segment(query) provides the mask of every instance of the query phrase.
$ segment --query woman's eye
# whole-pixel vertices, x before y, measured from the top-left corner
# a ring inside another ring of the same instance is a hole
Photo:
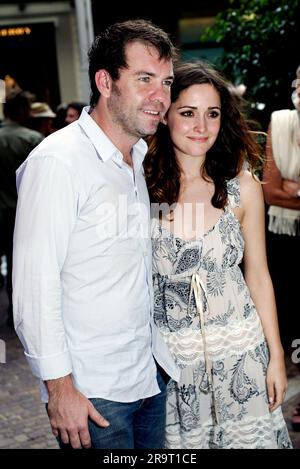
[[[180,113],[182,116],[187,117],[193,117],[193,112],[191,111],[184,111]]]
[[[220,116],[220,115],[217,111],[213,111],[209,113],[209,117],[214,118],[216,118]]]

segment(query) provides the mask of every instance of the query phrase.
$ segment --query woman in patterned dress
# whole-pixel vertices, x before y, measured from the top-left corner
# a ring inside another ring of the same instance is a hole
[[[168,385],[166,448],[290,448],[291,444],[280,406],[283,401],[287,385],[283,352],[279,335],[274,296],[266,261],[264,227],[264,206],[261,185],[253,175],[259,156],[259,152],[236,100],[225,81],[216,70],[203,62],[178,65],[172,90],[172,103],[164,122],[149,143],[149,152],[145,162],[145,172],[152,204],[153,216],[152,233],[153,243],[154,319],[181,370],[180,382],[170,381]],[[244,277],[240,266],[243,259]],[[246,163],[250,172],[245,170]]]

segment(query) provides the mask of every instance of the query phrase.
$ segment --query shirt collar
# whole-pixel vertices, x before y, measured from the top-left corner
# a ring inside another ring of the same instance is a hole
[[[92,118],[89,114],[90,107],[86,105],[83,109],[78,121],[78,123],[91,141],[101,159],[105,162],[111,159],[119,166],[123,166],[123,156],[119,149],[115,146],[97,123]],[[135,171],[139,171],[141,167],[147,151],[148,147],[146,143],[142,138],[132,147],[132,153]]]
[[[142,139],[140,139],[133,147],[132,154],[134,165],[135,172],[139,171],[142,165],[148,149],[148,146],[146,142]]]

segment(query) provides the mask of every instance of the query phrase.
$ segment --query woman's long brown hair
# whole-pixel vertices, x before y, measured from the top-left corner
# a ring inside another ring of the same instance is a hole
[[[205,179],[214,181],[215,189],[211,202],[214,207],[223,209],[227,201],[227,181],[237,176],[247,161],[247,167],[253,173],[261,160],[259,147],[247,124],[246,120],[240,108],[237,97],[230,90],[230,86],[217,70],[205,62],[194,62],[179,65],[175,70],[175,79],[171,91],[171,99],[172,103],[176,102],[181,92],[192,85],[209,83],[217,90],[221,101],[221,126],[217,139],[213,146],[207,153],[202,170],[202,174]],[[167,125],[159,124],[157,133],[148,139],[149,149],[144,164],[146,180],[148,187],[151,202],[172,204],[178,201],[181,171],[177,161]]]

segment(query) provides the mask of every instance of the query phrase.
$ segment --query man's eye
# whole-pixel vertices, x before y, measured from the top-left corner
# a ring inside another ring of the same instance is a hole
[[[150,81],[150,77],[146,76],[141,76],[143,77],[139,77],[139,81],[148,82]]]
[[[169,87],[171,87],[173,82],[172,80],[164,80],[163,84]]]

